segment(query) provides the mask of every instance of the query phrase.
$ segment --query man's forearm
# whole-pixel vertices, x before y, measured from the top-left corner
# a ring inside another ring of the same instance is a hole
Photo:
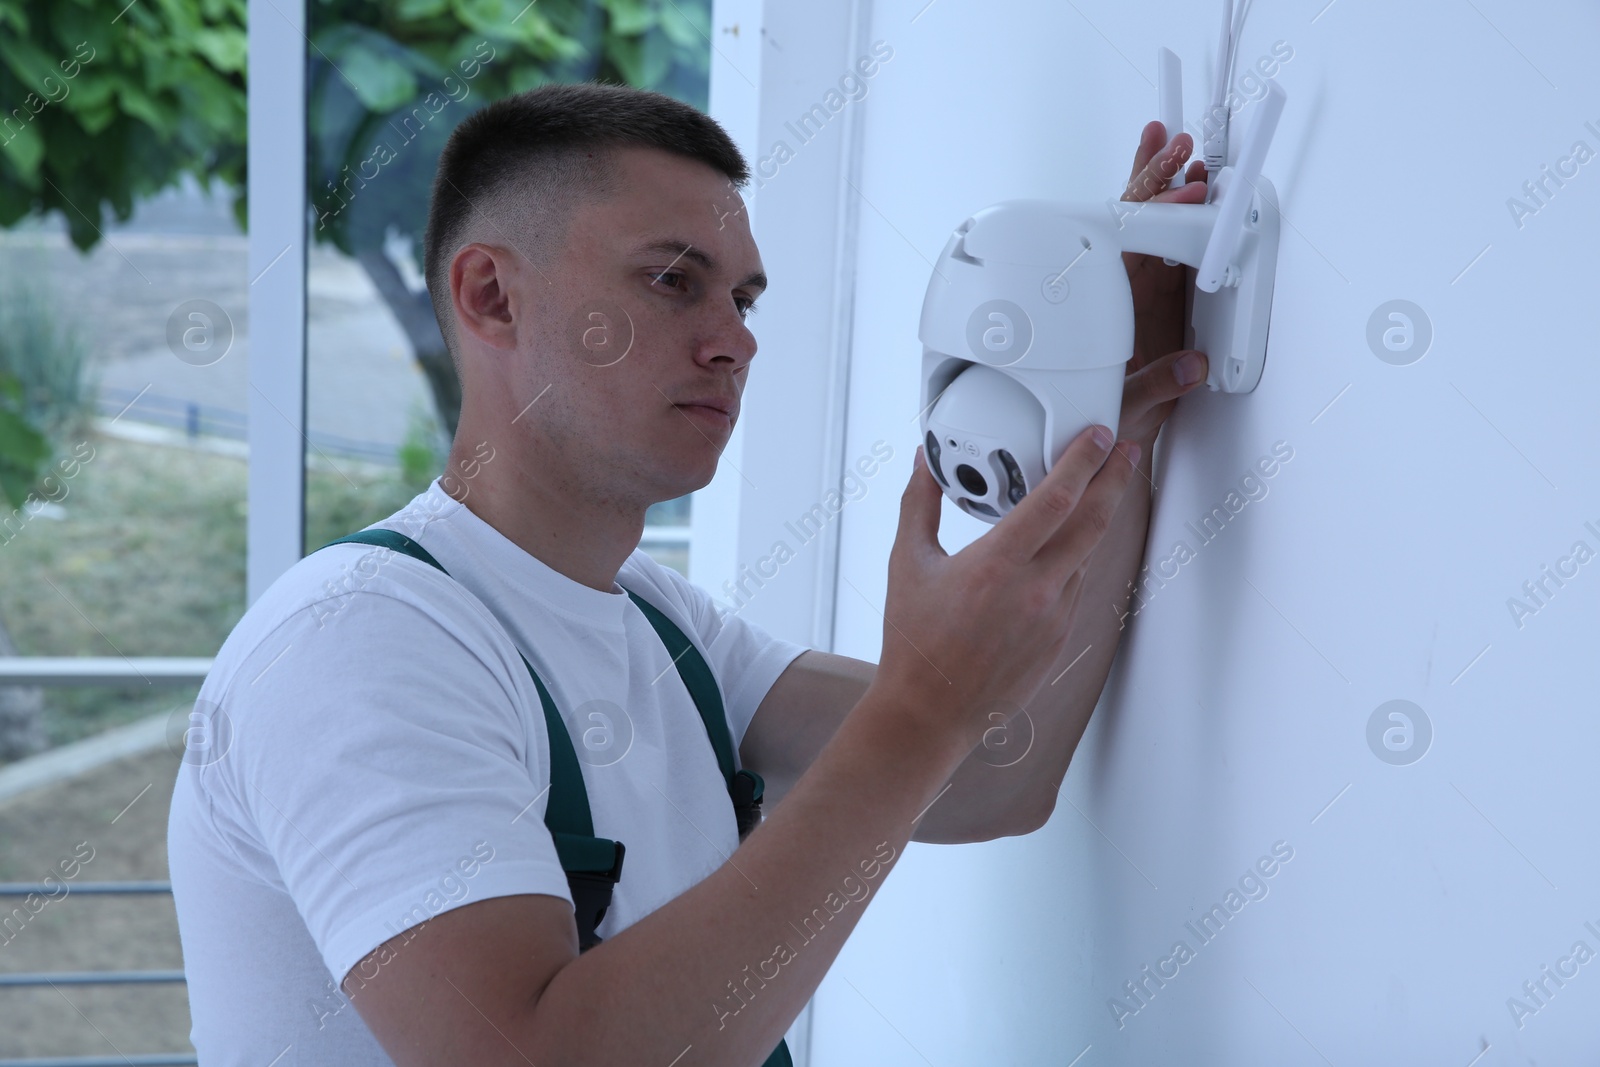
[[[685,1062],[736,1065],[758,1062],[775,1046],[818,985],[911,835],[914,823],[962,757],[958,745],[919,728],[914,714],[898,704],[893,693],[869,691],[778,807],[721,866],[701,882],[562,968],[543,991],[518,1043],[536,1062],[565,1064],[668,1063],[692,1048]]]
[[[1138,471],[1103,539],[1088,559],[1071,637],[1046,682],[1022,714],[991,729],[989,742],[978,746],[960,766],[934,808],[941,814],[939,836],[919,834],[917,840],[949,843],[990,839],[1010,827],[1040,823],[1051,811],[1073,753],[1103,689],[1118,646],[1131,594],[1130,584],[1143,562],[1151,505],[1152,447],[1143,449]],[[953,825],[952,812],[961,812],[960,827]]]
[[[1125,627],[1132,586],[1144,559],[1152,502],[1153,442],[1142,450],[1136,482],[1130,487],[1109,530],[1088,561],[1071,637],[1051,679],[1028,706],[1036,729],[1035,754],[1041,758],[1030,770],[1030,786],[1044,792],[1046,809],[1052,808],[1073,754],[1103,690]]]

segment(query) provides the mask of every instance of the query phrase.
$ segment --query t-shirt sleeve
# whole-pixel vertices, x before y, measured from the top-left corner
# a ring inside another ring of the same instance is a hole
[[[359,592],[299,610],[267,635],[233,670],[218,702],[234,728],[233,743],[213,769],[214,807],[223,803],[256,832],[336,983],[377,946],[445,911],[495,896],[542,894],[572,899],[543,816],[549,765],[543,729],[530,730],[527,709],[539,710],[537,692],[509,639],[483,608],[445,577],[410,559],[396,559]]]
[[[733,743],[737,749],[762,700],[785,669],[810,647],[775,636],[757,624],[719,605],[711,595],[676,571],[659,563],[639,549],[629,561],[654,580],[686,615],[706,653],[709,665],[721,685]]]

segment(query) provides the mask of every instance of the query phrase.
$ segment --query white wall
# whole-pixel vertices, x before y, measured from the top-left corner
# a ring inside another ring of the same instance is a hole
[[[1581,141],[1600,153],[1600,95],[1591,52],[1600,24],[1594,4],[1559,0],[1534,13],[1504,0],[1434,0],[1396,5],[1256,2],[1240,49],[1241,68],[1284,40],[1295,53],[1277,74],[1289,101],[1267,168],[1286,212],[1266,374],[1253,395],[1188,397],[1165,432],[1147,562],[1185,540],[1198,552],[1137,616],[1048,826],[1030,837],[967,847],[913,846],[865,917],[815,1001],[811,1064],[1566,1063],[1600,1053],[1600,960],[1584,966],[1518,1029],[1506,1001],[1581,941],[1600,954],[1597,800],[1600,560],[1587,565],[1519,628],[1506,601],[1581,540],[1600,552],[1595,303],[1600,161],[1589,163],[1519,228],[1506,202]],[[778,190],[822,204],[836,242],[839,176],[858,164],[859,234],[845,244],[854,283],[843,460],[888,440],[896,456],[840,514],[834,650],[876,659],[887,556],[917,435],[917,316],[932,261],[952,228],[977,208],[1015,196],[1097,201],[1121,191],[1140,126],[1155,116],[1155,48],[1166,43],[1185,56],[1189,115],[1195,115],[1221,5],[878,0],[865,35],[895,49],[851,112],[865,125],[858,159],[802,152],[760,196],[757,233],[777,297],[833,285],[838,273],[819,244],[808,268],[783,258],[817,224],[801,210],[777,212]],[[819,381],[784,427],[828,407],[826,324],[805,325],[800,295],[789,312],[756,321],[763,348],[747,394],[744,506],[739,557],[751,562],[783,521],[815,500],[825,433],[786,454],[756,416],[784,409],[797,360],[812,358]],[[768,39],[763,55],[761,151],[773,140],[781,100],[817,99],[838,80],[849,28],[833,24],[822,49]],[[1427,356],[1405,367],[1377,359],[1364,337],[1370,315],[1392,298],[1420,304],[1435,330]],[[1420,704],[1435,732],[1425,757],[1406,767],[1381,762],[1365,740],[1369,716],[1392,698]],[[1294,854],[1209,945],[1185,929],[1280,840]],[[1294,453],[1213,542],[1201,546],[1190,529],[1281,441]],[[750,604],[751,615],[797,637],[816,560],[803,561]],[[1183,939],[1195,956],[1119,1029],[1107,1001]],[[947,506],[942,540],[952,552],[987,528]],[[784,490],[785,462],[801,463],[802,485]]]

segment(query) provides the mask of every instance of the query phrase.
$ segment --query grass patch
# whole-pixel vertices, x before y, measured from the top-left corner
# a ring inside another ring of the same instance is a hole
[[[96,436],[91,440],[94,452],[58,499],[64,514],[55,519],[47,513],[29,516],[0,548],[0,614],[23,656],[213,656],[245,610],[247,466],[241,457]],[[396,476],[314,470],[307,472],[307,546],[314,548],[398,510],[417,492]],[[45,730],[53,746],[192,701],[199,689],[139,687],[130,689],[95,687],[46,690]]]
[[[243,458],[194,449],[91,436],[92,455],[56,496],[63,514],[38,513],[0,533],[0,614],[22,656],[214,656],[245,610],[246,571],[247,465]],[[437,474],[381,472],[345,464],[339,470],[307,469],[306,546],[309,551],[399,511]],[[44,726],[49,745],[57,745],[194,702],[199,686],[137,688],[80,687],[46,689]],[[647,523],[687,523],[688,497],[653,505]],[[660,546],[651,553],[666,565],[687,574],[687,550],[678,546]]]

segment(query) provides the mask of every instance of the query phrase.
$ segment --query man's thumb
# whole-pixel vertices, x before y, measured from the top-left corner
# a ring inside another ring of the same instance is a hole
[[[920,547],[937,546],[942,493],[926,462],[923,447],[917,446],[911,477],[902,497],[899,536]]]

